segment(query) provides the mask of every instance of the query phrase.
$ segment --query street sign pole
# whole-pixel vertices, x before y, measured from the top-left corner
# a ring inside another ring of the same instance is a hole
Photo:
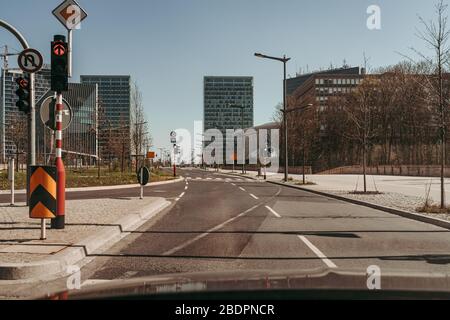
[[[144,168],[145,167],[141,167],[140,170],[141,171],[140,174],[140,182],[141,186],[140,191],[140,198],[142,201],[143,197],[144,186],[143,184]]]
[[[30,175],[30,171],[28,167],[36,165],[36,154],[35,156],[36,148],[36,123],[35,119],[36,115],[35,114],[36,110],[35,105],[35,77],[34,73],[29,73],[30,85],[30,112],[28,115],[28,123],[29,131],[28,129],[29,139],[29,147],[28,158],[27,173],[27,177],[31,176]],[[29,194],[30,196],[29,187],[29,183],[27,183],[27,200],[26,202],[29,206]]]
[[[32,165],[35,165],[36,160],[35,153],[35,134],[36,130],[35,123],[35,102],[34,98],[35,92],[34,88],[35,82],[35,77],[32,72],[29,77],[30,81],[30,94],[31,98],[30,105],[30,113],[28,117],[28,131],[29,135],[28,144],[28,155],[27,172],[29,172],[28,168]],[[10,24],[5,21],[0,19],[0,27],[4,28],[14,35],[21,44],[24,50],[29,48],[28,43],[22,34],[15,28]],[[27,188],[27,205],[29,205],[29,197],[28,186]],[[27,179],[29,176],[27,174]],[[28,180],[26,184],[28,185]]]
[[[15,176],[14,178],[15,172],[14,157],[12,157],[9,159],[8,172],[9,179],[11,186],[11,205],[12,207],[15,203],[15,189],[14,191],[15,185]]]
[[[57,204],[56,217],[52,221],[52,228],[57,229],[65,229],[65,171],[64,164],[62,158],[62,128],[63,106],[63,102],[62,93],[57,93],[56,112],[56,165],[58,182],[57,185]]]
[[[176,144],[174,144],[173,149],[173,176],[176,177]]]
[[[70,29],[68,31],[68,77],[71,78],[72,78],[72,43],[73,31],[74,30]]]

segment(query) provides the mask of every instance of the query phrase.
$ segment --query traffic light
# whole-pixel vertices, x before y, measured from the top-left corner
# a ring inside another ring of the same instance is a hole
[[[57,99],[53,98],[49,106],[49,118],[47,122],[45,123],[47,127],[53,129],[51,130],[56,130],[56,100]]]
[[[16,80],[16,82],[19,86],[19,88],[16,92],[16,96],[17,95],[19,99],[16,104],[20,111],[25,113],[29,113],[30,111],[31,102],[30,97],[31,97],[30,92],[30,83],[29,79],[24,77],[21,77]]]
[[[51,90],[60,93],[68,90],[68,45],[65,40],[65,36],[61,35],[55,35],[54,40],[51,44]]]

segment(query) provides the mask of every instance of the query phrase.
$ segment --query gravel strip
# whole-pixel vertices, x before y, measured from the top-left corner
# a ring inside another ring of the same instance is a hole
[[[351,192],[347,191],[325,190],[314,188],[314,190],[320,191],[352,199],[357,200],[368,202],[379,205],[389,207],[406,211],[414,213],[418,213],[432,217],[450,221],[450,214],[437,214],[418,212],[417,209],[425,204],[425,198],[419,197],[409,196],[399,193],[395,193],[391,192],[379,194],[371,194],[367,195],[361,194],[352,194]]]

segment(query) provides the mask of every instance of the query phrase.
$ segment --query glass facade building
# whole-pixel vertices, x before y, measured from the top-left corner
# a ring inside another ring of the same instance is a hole
[[[74,83],[69,83],[68,91],[63,93],[63,97],[72,108],[72,121],[69,127],[63,131],[63,155],[65,163],[70,166],[87,165],[95,165],[98,153],[98,139],[97,135],[98,129],[98,120],[97,85],[90,85]],[[42,163],[53,157],[54,153],[52,146],[51,139],[52,131],[44,126],[41,120],[39,120],[36,127],[37,133],[37,157]],[[37,110],[40,111],[40,106],[44,99],[53,96],[53,92],[49,91],[37,102]]]
[[[227,145],[234,149],[236,153],[237,150],[237,137],[234,137],[232,141],[227,137],[226,132],[229,128],[234,130],[250,128],[254,126],[253,95],[254,91],[253,82],[253,77],[233,76],[204,76],[204,117],[203,121],[204,127],[204,132],[210,129],[216,129],[220,130],[223,136],[223,156],[222,163],[226,163],[230,160],[227,156]],[[204,148],[212,141],[204,140]]]
[[[99,121],[99,133],[100,156],[105,160],[110,159],[112,152],[109,143],[111,140],[107,133],[100,134],[107,131],[117,134],[120,132],[121,138],[125,133],[127,142],[126,149],[127,160],[131,154],[130,145],[131,147],[131,130],[130,126],[131,120],[131,77],[127,75],[80,75],[81,84],[93,85],[97,85],[98,89],[98,95],[99,113],[101,118]]]
[[[254,119],[253,108],[253,77],[226,77],[206,76],[204,79],[204,130],[213,129],[219,129],[225,134],[226,129],[235,129],[248,128],[253,126]],[[244,118],[242,122],[242,114],[241,106],[244,106],[243,116]]]
[[[23,120],[26,124],[26,115],[19,111],[16,105],[18,98],[15,92],[18,88],[16,81],[17,78],[23,76],[23,72],[19,69],[15,69],[2,70],[1,76],[0,97],[0,162],[6,163],[7,157],[12,156],[17,150],[16,146],[11,135],[12,131],[7,129],[18,119]],[[35,76],[35,98],[37,102],[50,88],[51,73],[50,66],[44,65],[42,69]],[[37,113],[36,121],[37,125],[41,122],[39,116]]]

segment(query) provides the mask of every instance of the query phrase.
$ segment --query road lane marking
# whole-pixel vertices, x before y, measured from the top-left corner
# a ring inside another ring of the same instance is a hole
[[[162,255],[166,256],[171,255],[185,248],[195,242],[207,236],[211,233],[221,229],[227,225],[228,224],[245,215],[250,212],[259,207],[261,205],[255,205],[249,209],[230,219],[214,227],[184,243],[174,248],[163,253]]]
[[[253,194],[252,193],[248,194],[255,199],[258,200],[259,198]]]
[[[270,207],[269,206],[265,206],[268,210],[278,218],[281,218],[281,215],[280,215],[274,210]]]
[[[337,266],[330,260],[316,247],[305,237],[303,236],[298,236],[300,240],[302,240],[318,257],[330,268],[337,268]]]
[[[240,190],[244,192],[246,192],[246,190],[244,188],[240,187],[239,188]]]
[[[184,189],[185,190],[189,189],[188,188],[187,184]]]
[[[235,183],[231,183],[231,185],[236,186],[236,184]]]
[[[179,198],[182,198],[185,194],[185,192],[181,193],[183,194],[180,194]]]

